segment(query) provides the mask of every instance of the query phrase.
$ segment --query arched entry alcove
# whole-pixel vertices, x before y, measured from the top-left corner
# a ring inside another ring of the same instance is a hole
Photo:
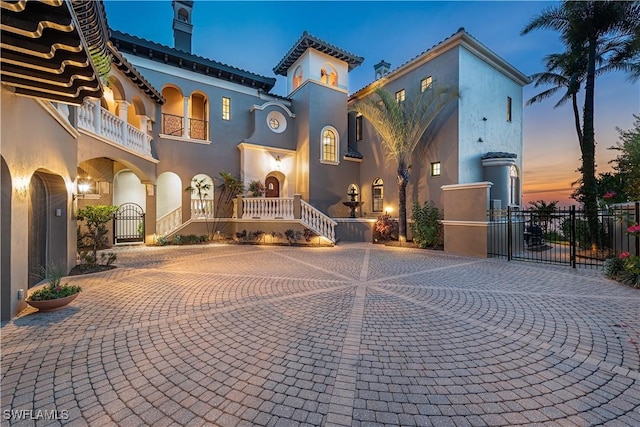
[[[145,185],[141,183],[140,179],[130,170],[121,170],[114,177],[114,197],[113,201],[114,205],[119,206],[125,203],[134,203],[142,207],[143,210],[146,211],[146,189]]]
[[[282,172],[276,171],[272,171],[267,174],[265,178],[265,197],[292,197],[287,192],[287,187],[286,176]]]
[[[158,176],[157,183],[157,202],[156,219],[159,219],[181,207],[182,203],[182,196],[184,189],[182,182],[179,176],[172,172],[164,172]]]
[[[52,264],[67,264],[66,256],[67,252],[68,211],[67,202],[68,196],[67,187],[62,177],[40,170],[35,172],[30,181],[28,196],[28,270],[29,275],[28,284],[30,288],[41,280],[38,274],[39,268]]]
[[[1,211],[0,232],[3,239],[0,239],[1,251],[1,262],[0,266],[2,273],[0,276],[0,301],[1,305],[0,316],[0,320],[8,320],[12,317],[11,306],[11,237],[12,239],[11,230],[12,222],[11,218],[12,206],[12,179],[5,159],[1,156],[0,161],[0,203]]]
[[[212,178],[205,174],[196,174],[191,180],[189,186],[191,189],[191,218],[212,218],[214,215],[213,205],[214,195],[214,184]]]

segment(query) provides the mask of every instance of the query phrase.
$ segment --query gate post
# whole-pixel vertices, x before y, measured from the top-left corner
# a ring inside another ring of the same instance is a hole
[[[576,214],[575,205],[570,206],[570,260],[572,268],[576,268],[576,250],[577,252],[576,243]]]
[[[508,261],[511,261],[512,259],[513,244],[512,242],[513,234],[512,227],[511,206],[508,206],[507,209],[508,226],[507,235],[507,257]]]
[[[490,206],[490,189],[493,184],[489,182],[476,182],[472,183],[446,185],[442,186],[444,201],[444,213],[445,217],[442,221],[444,228],[444,252],[467,256],[486,258],[488,254],[490,231],[488,213]]]

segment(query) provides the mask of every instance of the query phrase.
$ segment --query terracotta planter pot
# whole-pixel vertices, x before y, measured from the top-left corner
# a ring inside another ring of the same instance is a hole
[[[42,312],[48,312],[58,310],[63,308],[74,300],[80,293],[75,293],[75,294],[65,297],[49,300],[36,301],[26,300],[26,303]]]

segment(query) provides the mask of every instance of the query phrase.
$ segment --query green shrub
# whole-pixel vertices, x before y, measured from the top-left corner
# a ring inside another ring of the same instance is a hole
[[[443,228],[440,221],[442,217],[440,211],[431,201],[427,202],[421,207],[416,200],[413,205],[412,218],[413,222],[410,225],[413,236],[413,240],[420,248],[433,247],[443,244]]]

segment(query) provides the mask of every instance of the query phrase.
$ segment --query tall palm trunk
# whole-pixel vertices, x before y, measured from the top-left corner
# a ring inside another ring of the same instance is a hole
[[[398,174],[399,204],[399,217],[398,240],[401,242],[405,242],[407,239],[407,225],[406,192],[406,188],[410,177],[408,169],[402,165],[399,165],[397,170]]]
[[[586,213],[592,246],[596,245],[598,241],[597,191],[596,187],[595,170],[595,145],[594,122],[594,97],[595,75],[596,51],[597,40],[590,38],[588,48],[588,54],[587,75],[585,89],[585,99],[583,115],[583,130],[582,163],[584,208]]]
[[[577,94],[573,92],[572,97],[572,104],[574,116],[574,120],[579,142],[580,149],[582,154],[583,146],[583,137],[580,119],[579,109],[577,99]]]

